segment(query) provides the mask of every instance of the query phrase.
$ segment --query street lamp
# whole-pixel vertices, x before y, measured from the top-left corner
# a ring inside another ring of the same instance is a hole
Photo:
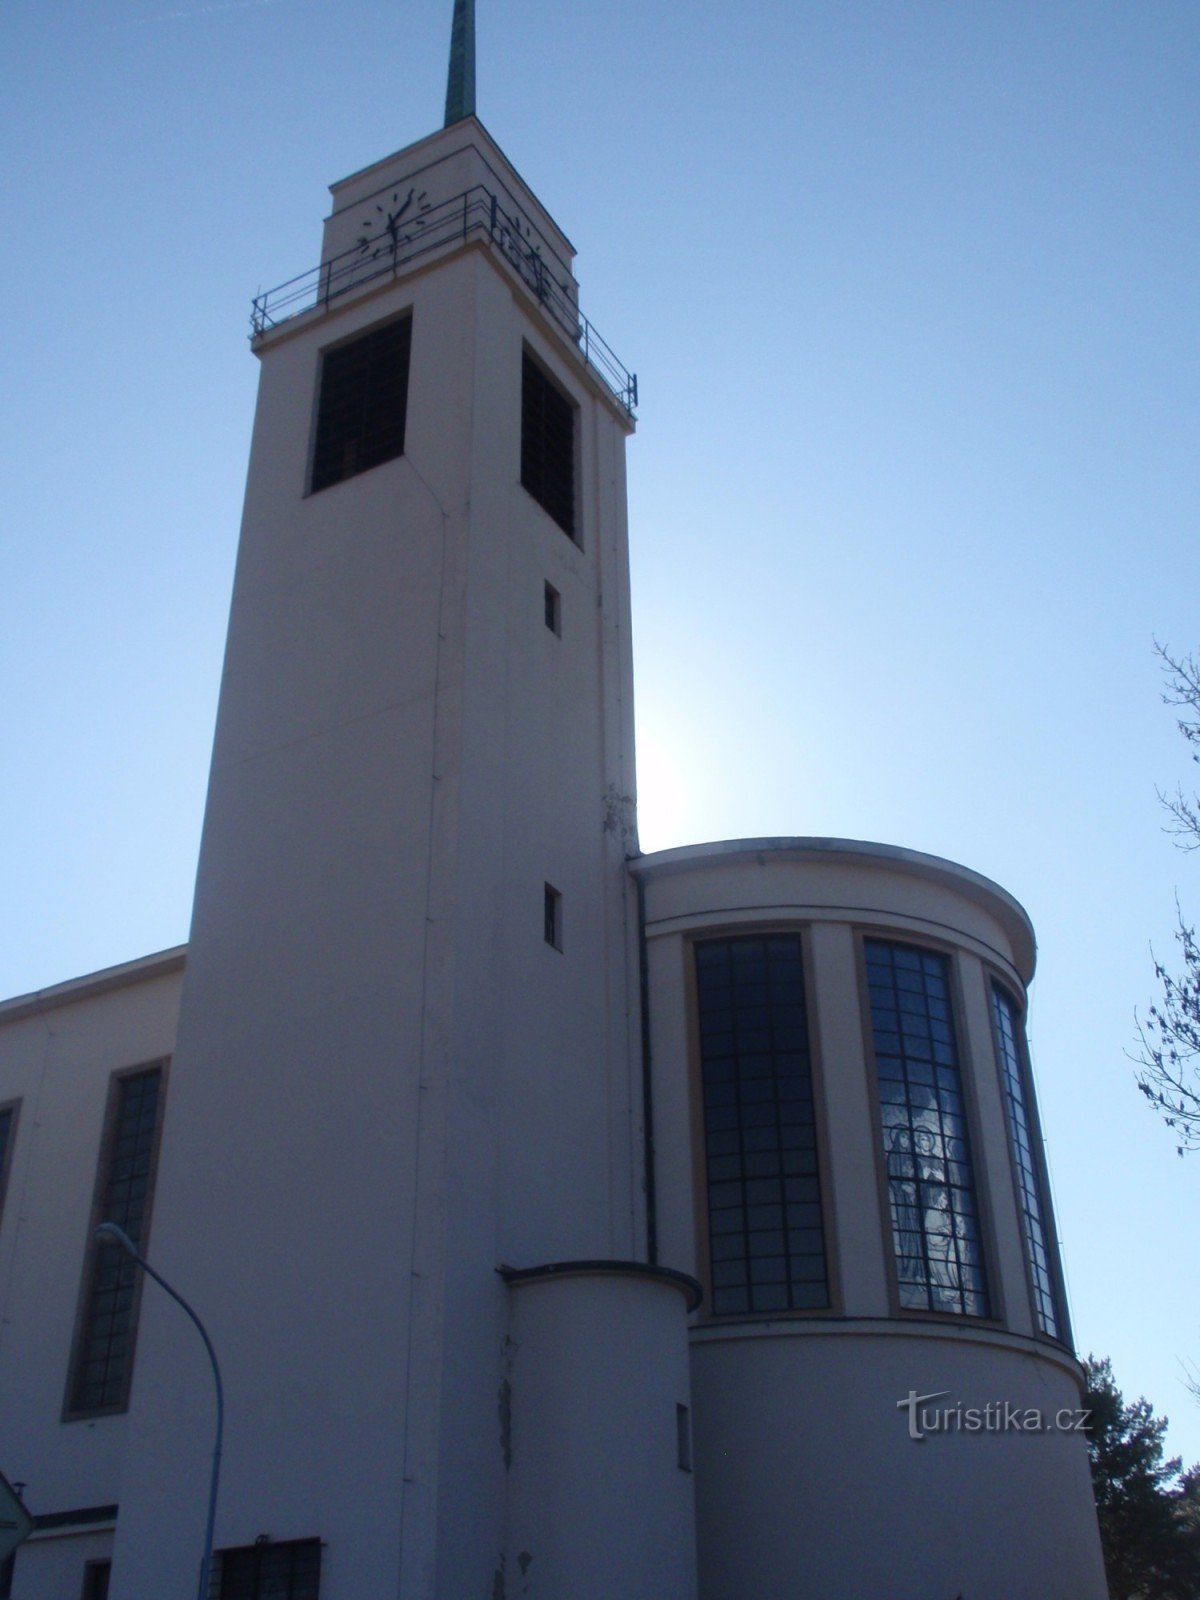
[[[211,1365],[216,1392],[216,1427],[212,1461],[205,1539],[198,1594],[199,1600],[207,1600],[222,1452],[224,1404],[222,1379],[215,1351],[209,1336],[198,1315],[188,1303],[137,1250],[131,1239],[118,1224],[110,1221],[101,1224],[95,1229],[94,1239],[101,1245],[117,1244],[181,1307],[199,1332]]]

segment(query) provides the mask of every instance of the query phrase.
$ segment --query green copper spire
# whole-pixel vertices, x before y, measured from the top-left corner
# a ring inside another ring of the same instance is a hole
[[[475,114],[475,41],[474,0],[455,0],[453,18],[444,125],[448,127],[459,120]]]

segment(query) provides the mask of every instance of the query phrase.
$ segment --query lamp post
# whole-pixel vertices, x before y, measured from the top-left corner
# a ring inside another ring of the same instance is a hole
[[[224,1407],[222,1379],[215,1351],[207,1331],[197,1314],[188,1303],[137,1250],[130,1238],[118,1224],[110,1221],[98,1225],[94,1237],[99,1244],[116,1244],[182,1308],[199,1332],[212,1368],[216,1398],[216,1426],[212,1460],[204,1549],[199,1581],[198,1600],[207,1600],[213,1543],[222,1451]]]

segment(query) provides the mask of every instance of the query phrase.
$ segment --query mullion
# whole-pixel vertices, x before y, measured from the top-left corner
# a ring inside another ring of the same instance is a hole
[[[745,1310],[752,1311],[754,1294],[751,1269],[750,1212],[746,1167],[746,1141],[747,1123],[742,1092],[742,1077],[740,1066],[743,1054],[743,1008],[744,988],[732,947],[727,945],[725,951],[729,993],[729,1018],[730,1022],[733,1096],[741,1154],[738,1182],[740,1193],[742,1267]]]

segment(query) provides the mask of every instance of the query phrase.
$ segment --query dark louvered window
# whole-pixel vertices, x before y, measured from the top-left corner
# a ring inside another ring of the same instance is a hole
[[[209,1592],[210,1600],[319,1600],[321,1541],[316,1538],[274,1543],[265,1541],[249,1546],[218,1551],[214,1564]]]
[[[139,1268],[120,1248],[90,1243],[66,1411],[75,1416],[122,1409],[127,1401],[134,1345]],[[138,1248],[149,1224],[160,1116],[162,1065],[158,1064],[113,1079],[91,1228],[106,1220],[119,1224]]]
[[[522,391],[521,484],[568,535],[574,538],[576,533],[575,496],[575,407],[526,350],[523,360]]]
[[[827,1307],[829,1300],[801,941],[797,934],[708,941],[696,945],[696,960],[704,1114],[712,1308],[715,1314],[764,1313]]]
[[[949,960],[937,952],[869,939],[865,945],[884,1154],[900,1306],[986,1317],[988,1308],[981,1230],[972,1169],[966,1111],[952,1011]]]
[[[411,316],[387,324],[323,355],[311,488],[313,493],[403,454],[412,323]]]

